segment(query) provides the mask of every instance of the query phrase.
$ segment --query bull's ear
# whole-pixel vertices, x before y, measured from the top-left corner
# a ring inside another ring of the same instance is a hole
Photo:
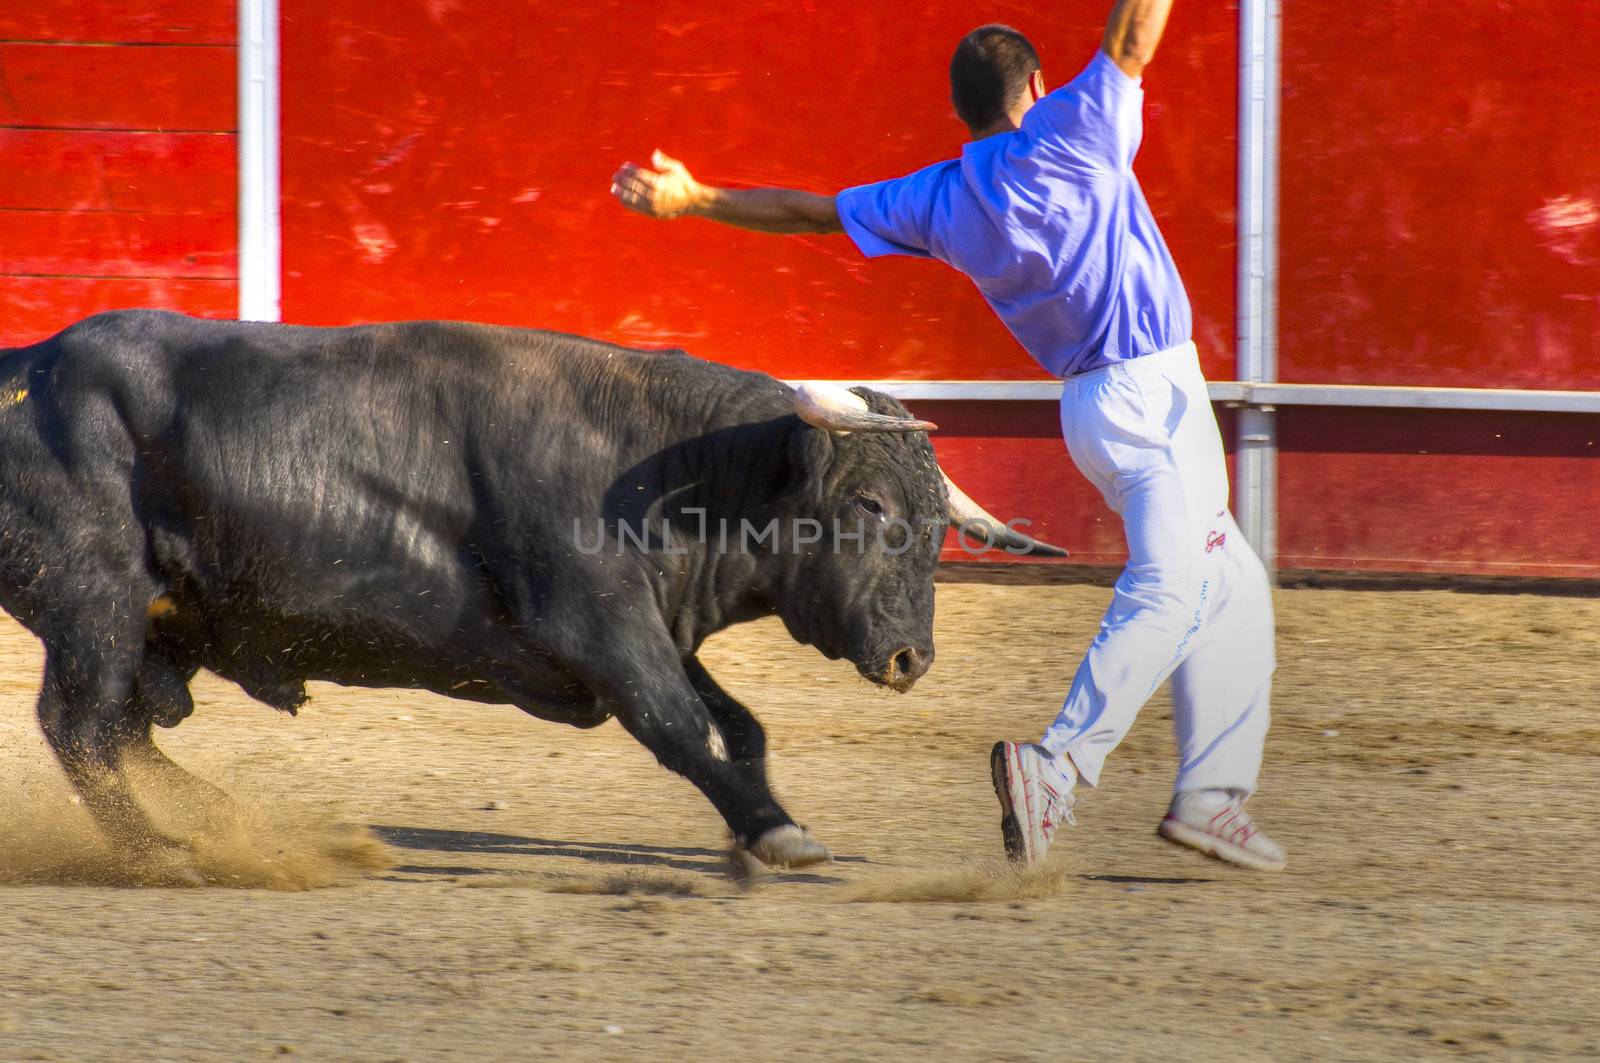
[[[789,477],[787,489],[813,500],[820,500],[823,492],[824,479],[834,457],[834,443],[831,434],[825,430],[802,425],[791,437],[788,448]]]

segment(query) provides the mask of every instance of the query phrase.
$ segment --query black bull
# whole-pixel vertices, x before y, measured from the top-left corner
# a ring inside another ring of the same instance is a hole
[[[695,783],[722,814],[738,842],[769,863],[804,864],[827,855],[786,813],[769,790],[762,725],[709,675],[695,655],[706,638],[731,624],[777,613],[793,636],[882,684],[904,690],[932,663],[933,573],[952,502],[924,431],[828,431],[795,417],[796,394],[773,378],[683,356],[641,352],[560,334],[450,323],[415,323],[332,329],[201,321],[163,312],[125,311],[93,317],[40,344],[0,354],[0,604],[44,642],[47,662],[37,711],[46,738],[101,827],[123,846],[170,847],[132,798],[123,768],[134,760],[186,785],[202,785],[166,759],[151,740],[151,725],[174,726],[193,710],[188,681],[206,667],[265,703],[292,713],[305,699],[305,681],[422,689],[590,728],[614,716],[665,765]],[[862,392],[877,420],[910,418],[893,399]],[[866,535],[833,541],[834,522]],[[1018,549],[1051,550],[1017,535]]]

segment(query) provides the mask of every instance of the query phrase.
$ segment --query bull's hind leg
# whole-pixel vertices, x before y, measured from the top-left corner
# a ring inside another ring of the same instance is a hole
[[[126,767],[153,781],[191,813],[198,813],[208,823],[235,808],[233,800],[226,792],[175,763],[154,743],[152,726],[173,727],[193,711],[193,703],[187,688],[195,669],[185,668],[155,653],[147,653],[141,662],[133,698],[128,711],[119,716],[117,740]]]
[[[142,652],[142,627],[131,626],[119,636],[100,631],[97,638],[46,639],[47,661],[37,712],[45,737],[100,829],[119,847],[145,851],[181,848],[180,844],[160,833],[136,801],[123,769],[128,742],[130,714],[135,713],[136,679]]]
[[[182,799],[192,811],[211,812],[224,811],[235,808],[232,796],[214,784],[192,773],[172,760],[156,745],[150,732],[147,728],[142,734],[127,736],[122,747],[123,763],[127,768],[142,772],[153,779],[171,794]]]

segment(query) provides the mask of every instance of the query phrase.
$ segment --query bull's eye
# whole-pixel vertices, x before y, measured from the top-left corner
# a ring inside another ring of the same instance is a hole
[[[882,504],[876,499],[864,494],[857,494],[851,500],[851,504],[871,516],[881,518],[885,514]]]

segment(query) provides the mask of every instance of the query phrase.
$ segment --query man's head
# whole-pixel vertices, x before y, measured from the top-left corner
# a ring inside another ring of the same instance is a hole
[[[1009,26],[991,24],[977,28],[965,36],[958,45],[951,62],[950,71],[953,104],[958,116],[970,129],[975,139],[1017,128],[1023,115],[1037,98],[1044,94],[1038,53],[1024,35]]]

